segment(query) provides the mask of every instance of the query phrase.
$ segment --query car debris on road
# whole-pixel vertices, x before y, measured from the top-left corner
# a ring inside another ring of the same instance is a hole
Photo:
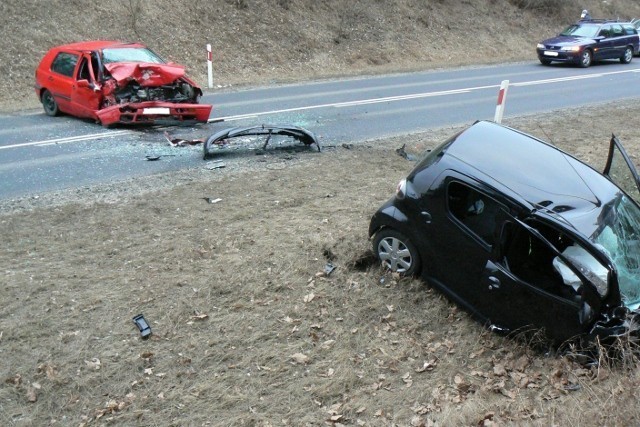
[[[301,127],[290,125],[268,125],[264,124],[256,126],[227,128],[217,132],[209,137],[204,144],[204,159],[207,159],[214,155],[220,146],[227,144],[229,139],[250,136],[259,136],[266,135],[267,137],[262,146],[264,151],[274,135],[287,136],[299,141],[308,146],[315,144],[319,153],[322,149],[316,136],[311,132]]]

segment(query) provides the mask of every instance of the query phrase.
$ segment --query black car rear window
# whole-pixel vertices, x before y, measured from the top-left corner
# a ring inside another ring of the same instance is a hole
[[[73,73],[78,60],[78,56],[74,54],[62,52],[57,55],[53,61],[51,66],[51,70],[59,74],[71,77],[73,76]]]

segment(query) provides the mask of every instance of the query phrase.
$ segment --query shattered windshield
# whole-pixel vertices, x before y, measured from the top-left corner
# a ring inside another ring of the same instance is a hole
[[[102,51],[103,57],[103,63],[132,62],[138,62],[164,64],[165,61],[148,48],[136,48],[128,47],[126,48],[107,48]]]
[[[572,25],[568,27],[559,34],[562,36],[587,37],[595,37],[599,29],[599,25],[589,24],[584,24],[580,25]]]
[[[619,286],[624,304],[631,309],[640,308],[640,210],[637,205],[624,194],[620,192],[617,197],[603,208],[598,229],[591,238],[593,242],[602,246],[609,255],[617,269]]]

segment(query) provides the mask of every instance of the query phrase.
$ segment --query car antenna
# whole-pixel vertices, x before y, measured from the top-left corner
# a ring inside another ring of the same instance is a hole
[[[549,142],[550,142],[554,145],[556,145],[552,138],[551,137],[545,130],[541,125],[540,122],[536,121],[536,123]]]

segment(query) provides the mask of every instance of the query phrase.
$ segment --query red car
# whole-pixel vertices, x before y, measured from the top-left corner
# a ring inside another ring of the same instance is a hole
[[[139,43],[125,43],[114,41],[90,41],[59,46],[48,50],[35,72],[35,92],[42,103],[46,114],[52,117],[62,113],[95,120],[106,126],[117,124],[145,124],[179,122],[206,122],[209,118],[212,106],[197,103],[203,91],[186,76],[184,66],[166,62],[150,49]]]

